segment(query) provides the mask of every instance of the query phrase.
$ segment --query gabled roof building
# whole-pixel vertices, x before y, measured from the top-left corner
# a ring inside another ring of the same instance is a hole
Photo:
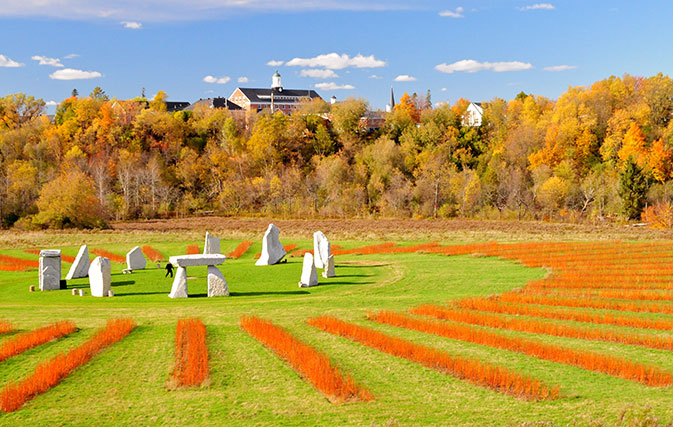
[[[250,111],[260,111],[265,109],[269,109],[273,112],[280,111],[286,114],[290,114],[297,109],[301,102],[306,99],[322,99],[315,90],[305,89],[286,89],[282,87],[280,74],[277,71],[272,77],[272,84],[271,88],[236,88],[228,100],[240,106],[243,110]]]

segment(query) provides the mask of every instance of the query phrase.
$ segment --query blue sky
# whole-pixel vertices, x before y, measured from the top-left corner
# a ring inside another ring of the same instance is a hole
[[[123,99],[139,96],[144,86],[148,97],[163,89],[173,101],[190,101],[213,96],[229,96],[236,87],[269,87],[274,70],[281,72],[284,88],[315,88],[324,98],[358,96],[368,99],[373,108],[385,108],[391,84],[398,99],[405,92],[432,93],[432,100],[454,102],[461,97],[476,101],[513,97],[520,91],[556,98],[570,86],[583,86],[612,75],[629,74],[647,76],[661,72],[668,75],[673,66],[670,43],[673,38],[673,3],[658,1],[543,1],[444,1],[422,0],[407,2],[392,0],[361,1],[219,0],[127,0],[114,2],[102,0],[0,0],[0,95],[22,92],[59,103],[75,88],[83,95],[100,85],[111,97]]]

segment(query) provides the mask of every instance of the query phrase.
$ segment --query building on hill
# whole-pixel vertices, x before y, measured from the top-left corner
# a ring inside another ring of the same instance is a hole
[[[478,127],[482,125],[483,112],[484,114],[482,103],[475,103],[471,102],[468,106],[462,118],[462,124],[466,126]]]
[[[169,112],[174,112],[181,111],[190,105],[190,104],[191,103],[187,102],[167,101],[165,102],[166,106],[166,111]]]
[[[244,111],[261,111],[267,109],[273,112],[280,111],[286,114],[290,114],[297,109],[301,102],[305,100],[322,99],[316,91],[308,89],[286,89],[282,87],[281,77],[277,70],[272,77],[272,83],[271,88],[236,88],[228,100],[240,106]]]
[[[232,111],[239,111],[243,109],[240,106],[231,101],[227,98],[223,97],[217,97],[213,98],[200,99],[182,109],[185,111],[193,111],[200,108],[209,109],[226,109]]]

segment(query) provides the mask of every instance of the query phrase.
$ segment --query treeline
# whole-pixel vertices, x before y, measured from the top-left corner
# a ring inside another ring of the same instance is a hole
[[[461,119],[469,103],[461,98],[453,105],[432,106],[429,96],[405,95],[379,128],[373,131],[366,101],[352,98],[332,105],[319,101],[305,102],[295,114],[245,113],[203,108],[190,112],[167,113],[163,91],[153,99],[113,100],[97,87],[88,97],[69,97],[58,106],[53,121],[44,115],[45,102],[19,93],[0,98],[0,219],[4,227],[36,228],[59,227],[103,227],[108,220],[196,214],[207,211],[223,214],[266,214],[296,216],[360,216],[526,218],[577,221],[644,219],[670,227],[673,222],[673,80],[660,74],[652,77],[611,77],[587,87],[571,87],[556,101],[522,92],[510,101],[497,98],[485,104],[482,126],[464,126]]]

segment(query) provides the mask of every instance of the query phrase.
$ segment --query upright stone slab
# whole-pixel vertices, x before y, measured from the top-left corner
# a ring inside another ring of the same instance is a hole
[[[328,278],[335,277],[335,265],[334,256],[330,255],[325,266],[323,273],[322,272],[323,277]]]
[[[276,264],[281,261],[286,254],[285,250],[279,239],[279,229],[274,224],[270,224],[264,236],[261,255],[255,265],[261,266],[262,265],[271,265]]]
[[[111,288],[111,264],[109,258],[97,256],[91,263],[88,271],[91,295],[95,297],[107,297]]]
[[[39,267],[39,289],[43,291],[48,290],[60,290],[61,266],[61,250],[40,250]]]
[[[318,231],[313,234],[314,246],[314,259],[316,268],[324,268],[331,253],[331,247],[330,243],[322,231]]]
[[[206,232],[204,247],[204,254],[221,254],[220,243],[220,238],[215,237]]]
[[[187,276],[185,267],[178,267],[175,273],[174,281],[173,282],[171,292],[169,295],[170,298],[188,298],[187,285]]]
[[[136,245],[132,250],[128,252],[126,256],[127,268],[131,270],[140,270],[146,268],[146,260],[144,256],[140,247]]]
[[[221,272],[217,267],[213,266],[208,266],[208,273],[207,277],[208,283],[208,297],[223,296],[229,296],[229,292],[227,283],[224,277]]]
[[[82,245],[79,250],[74,262],[71,266],[65,280],[71,280],[71,279],[87,277],[90,264],[89,258],[88,249],[87,245]]]
[[[318,285],[318,278],[316,269],[314,263],[313,255],[311,253],[307,252],[304,256],[301,280],[299,283],[299,287],[312,287]]]

